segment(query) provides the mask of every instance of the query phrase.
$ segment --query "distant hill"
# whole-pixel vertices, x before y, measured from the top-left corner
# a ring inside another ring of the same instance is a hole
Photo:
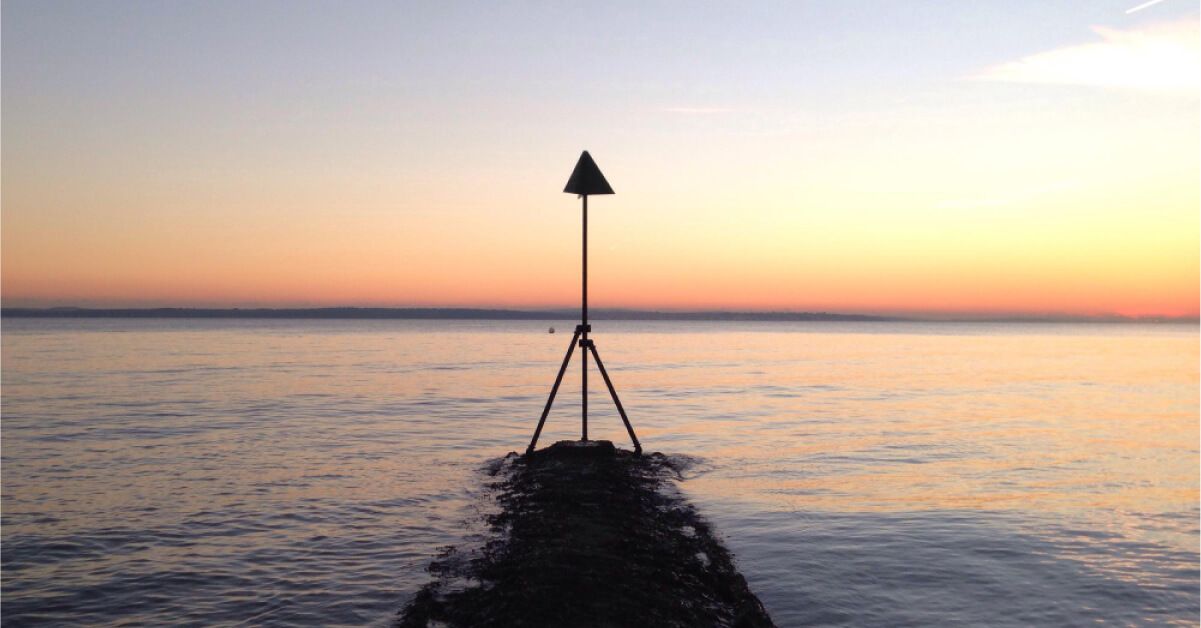
[[[68,307],[50,308],[2,308],[0,314],[5,317],[54,318],[252,318],[275,319],[418,319],[503,320],[573,320],[579,317],[579,310],[524,310],[449,308],[359,308],[355,307],[219,309],[213,308],[155,308],[99,309]],[[793,321],[890,321],[903,319],[888,317],[830,313],[788,312],[727,312],[723,311],[667,312],[639,310],[603,310],[590,310],[590,319],[601,320]]]
[[[48,308],[0,308],[0,316],[7,318],[208,318],[253,319],[392,319],[467,320],[578,320],[579,309],[525,310],[462,308],[376,308],[344,307],[306,308],[125,308],[111,309],[68,307]],[[1083,322],[1106,323],[1175,323],[1198,324],[1197,317],[1161,317],[1129,318],[1117,316],[1101,316],[1097,317],[1058,315],[1000,316],[935,315],[903,317],[816,312],[692,311],[665,311],[622,309],[590,310],[590,320],[692,321],[769,321],[896,322],[902,321],[943,322]]]

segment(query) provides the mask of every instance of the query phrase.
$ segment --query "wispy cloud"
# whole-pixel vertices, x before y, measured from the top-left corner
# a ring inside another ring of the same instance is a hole
[[[1201,31],[1195,18],[1127,30],[1097,26],[1091,27],[1102,41],[1064,47],[1032,55],[1019,60],[987,68],[973,77],[979,80],[1033,84],[1075,85],[1164,91],[1196,91],[1201,88]]]
[[[1131,14],[1136,12],[1150,7],[1160,3],[1165,0],[1150,0],[1148,1],[1126,10],[1125,13],[1127,14]]]

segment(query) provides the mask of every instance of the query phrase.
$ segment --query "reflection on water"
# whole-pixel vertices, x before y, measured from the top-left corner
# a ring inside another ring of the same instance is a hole
[[[1198,611],[1198,336],[1196,327],[1037,325],[595,322],[598,345],[647,449],[703,457],[682,487],[723,532],[753,588],[779,624],[1088,623],[1103,617],[1129,623],[1195,623]],[[427,577],[423,567],[439,546],[460,541],[476,503],[480,464],[526,444],[564,350],[565,336],[546,334],[548,322],[7,320],[3,321],[3,588],[5,623],[29,620],[162,623],[166,621],[335,624],[385,623]],[[577,437],[578,370],[570,369],[542,442]],[[592,436],[625,443],[621,421],[597,388],[590,406]]]

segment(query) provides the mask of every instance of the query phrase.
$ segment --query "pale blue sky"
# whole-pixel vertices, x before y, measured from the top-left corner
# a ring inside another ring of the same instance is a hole
[[[1132,0],[1080,0],[1068,2],[870,2],[672,3],[569,3],[5,2],[3,18],[4,125],[21,147],[28,132],[166,134],[174,139],[205,141],[197,136],[287,123],[297,118],[359,117],[350,127],[409,123],[419,142],[457,141],[466,133],[482,133],[484,142],[509,140],[514,126],[545,136],[575,136],[591,141],[607,132],[647,132],[660,124],[663,108],[730,109],[774,119],[789,110],[841,112],[884,109],[997,64],[1056,47],[1091,41],[1093,24],[1126,28],[1196,13],[1196,2],[1170,0],[1127,16]]]

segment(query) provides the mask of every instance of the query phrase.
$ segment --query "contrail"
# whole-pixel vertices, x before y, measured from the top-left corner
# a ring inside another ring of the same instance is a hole
[[[1130,14],[1152,6],[1164,1],[1165,0],[1151,0],[1149,1],[1129,9],[1125,11],[1126,14]]]

